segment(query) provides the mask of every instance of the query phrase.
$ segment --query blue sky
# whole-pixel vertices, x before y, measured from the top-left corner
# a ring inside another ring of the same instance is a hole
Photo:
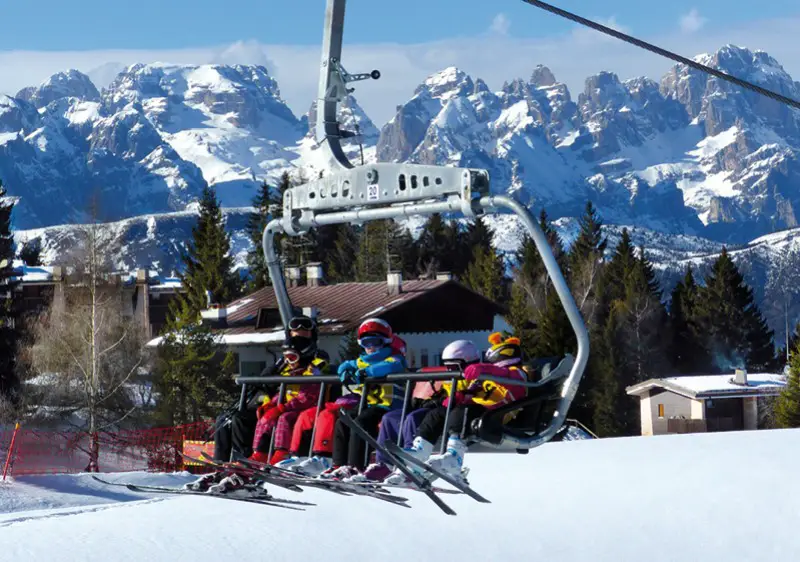
[[[264,64],[277,80],[284,99],[297,116],[305,113],[316,95],[325,0],[73,0],[36,0],[34,11],[26,0],[0,1],[0,94],[15,95],[22,87],[38,85],[57,72],[74,68],[88,74],[99,88],[107,86],[126,65],[159,61],[177,64]],[[549,67],[575,98],[583,91],[586,78],[601,71],[616,72],[622,80],[643,75],[658,81],[673,65],[671,61],[587,29],[516,0],[348,0],[344,57],[345,68],[354,73],[379,68],[383,78],[357,85],[356,98],[379,127],[394,115],[396,106],[410,99],[417,85],[433,73],[454,65],[498,90],[507,79],[527,78],[538,63]],[[796,0],[743,1],[737,0],[675,0],[671,2],[632,0],[552,0],[557,6],[601,22],[689,57],[714,52],[728,43],[769,52],[796,80],[800,80],[800,2]]]
[[[0,38],[0,50],[172,49],[227,43],[250,39],[269,44],[317,45],[319,39],[325,0],[146,0],[74,0],[36,0],[34,14],[28,1],[2,2],[0,18],[3,22]],[[573,24],[516,0],[350,0],[348,4],[347,37],[350,42],[367,43],[382,42],[417,43],[455,37],[475,36],[489,29],[499,12],[504,14],[495,29],[503,29],[507,22],[509,35],[520,38],[546,37],[564,33]],[[553,0],[553,4],[591,18],[612,19],[642,37],[655,36],[679,25],[680,18],[695,9],[711,30],[753,21],[800,14],[798,0],[771,0],[767,2],[704,0],[677,0],[670,2],[643,2],[639,0]]]

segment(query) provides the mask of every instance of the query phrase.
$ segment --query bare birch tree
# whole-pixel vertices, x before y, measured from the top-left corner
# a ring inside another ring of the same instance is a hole
[[[55,299],[50,308],[34,322],[31,356],[32,370],[47,390],[42,397],[61,423],[66,423],[89,434],[87,471],[97,471],[100,451],[100,433],[118,427],[137,413],[138,405],[132,384],[145,360],[145,333],[141,326],[126,310],[123,286],[118,277],[111,274],[111,263],[115,250],[110,232],[100,224],[91,224],[80,229],[76,247],[67,261],[70,270],[61,300]]]

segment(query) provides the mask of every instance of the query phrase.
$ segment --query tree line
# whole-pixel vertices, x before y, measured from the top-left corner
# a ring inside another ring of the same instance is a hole
[[[599,214],[590,201],[580,219],[578,236],[567,249],[542,209],[539,221],[588,327],[591,344],[590,360],[570,414],[590,426],[601,436],[632,435],[639,433],[638,401],[624,393],[627,386],[670,373],[684,374],[726,372],[739,365],[753,371],[774,371],[779,365],[772,336],[749,288],[727,251],[723,251],[704,278],[697,278],[691,265],[670,295],[663,295],[645,247],[635,247],[626,229],[615,248],[609,248]],[[279,253],[286,266],[320,261],[330,282],[383,281],[388,271],[400,271],[408,278],[429,278],[446,271],[472,289],[505,306],[509,323],[521,338],[529,357],[558,356],[575,351],[574,335],[532,240],[526,236],[514,255],[500,255],[494,247],[492,233],[483,220],[461,221],[442,215],[432,215],[416,234],[392,221],[374,221],[359,227],[349,225],[325,226],[299,238],[278,237]],[[230,376],[236,368],[232,354],[219,355],[212,331],[198,320],[209,302],[224,304],[269,283],[260,241],[266,222],[280,215],[282,194],[293,182],[286,174],[276,186],[261,184],[247,228],[254,245],[247,257],[248,275],[244,276],[234,269],[230,239],[214,189],[207,186],[202,194],[198,219],[183,253],[182,294],[171,303],[169,319],[153,364],[152,392],[160,397],[151,418],[157,423],[176,424],[211,417],[234,398],[236,389]],[[127,352],[121,355],[105,350],[119,340],[136,347],[133,325],[108,325],[108,334],[75,339],[75,350],[86,351],[85,340],[95,341],[93,349],[116,358],[103,364],[61,366],[73,372],[97,407],[95,429],[126,418],[137,397],[113,400],[141,372],[139,354]],[[0,339],[0,391],[13,398],[21,369],[6,358],[21,358],[28,376],[53,371],[54,366],[31,357],[45,357],[42,348],[57,319],[62,330],[77,330],[66,322],[69,315],[59,316],[52,310],[35,321],[24,337],[13,320],[15,299],[4,299]],[[80,295],[84,313],[75,315],[91,319],[104,306],[117,306],[117,300],[109,297],[108,258],[100,259],[99,238],[88,232],[83,241],[84,271],[103,279],[104,292],[92,306],[91,295]],[[0,208],[0,260],[15,253],[10,227],[11,203]],[[0,282],[10,287],[11,271],[10,266],[0,269]],[[800,399],[800,381],[789,384]],[[78,329],[91,336],[92,326]],[[791,347],[797,353],[797,337]]]

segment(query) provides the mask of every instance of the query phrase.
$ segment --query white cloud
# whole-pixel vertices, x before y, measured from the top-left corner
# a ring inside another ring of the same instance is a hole
[[[623,79],[645,75],[657,80],[673,65],[671,61],[594,31],[577,29],[561,36],[529,39],[487,35],[479,37],[451,39],[415,45],[383,44],[346,44],[342,57],[349,72],[363,72],[376,68],[382,71],[381,80],[356,83],[356,98],[379,127],[394,115],[395,107],[409,99],[417,85],[429,75],[453,64],[477,78],[483,78],[492,89],[499,89],[504,82],[518,77],[527,78],[538,63],[548,66],[559,80],[569,86],[574,100],[583,91],[585,78],[602,70],[614,71]],[[305,114],[317,94],[319,46],[266,45],[252,42],[231,45],[168,51],[0,52],[0,93],[14,94],[23,87],[38,84],[57,71],[73,68],[86,72],[92,71],[93,80],[105,75],[105,85],[119,68],[138,62],[170,62],[178,64],[198,64],[214,62],[266,63],[277,80],[283,97],[297,115]],[[679,32],[650,39],[654,43],[689,57],[701,53],[712,52],[729,43],[766,51],[773,55],[795,79],[800,79],[800,17],[754,22],[739,28],[729,28],[722,32],[686,35]],[[613,17],[606,25],[620,27]]]
[[[690,12],[684,15],[680,19],[680,27],[683,32],[688,34],[697,32],[703,27],[707,21],[707,19],[701,16],[696,8],[693,8]]]
[[[495,17],[490,27],[490,32],[494,34],[505,36],[509,34],[511,23],[510,19],[503,13],[498,13]]]

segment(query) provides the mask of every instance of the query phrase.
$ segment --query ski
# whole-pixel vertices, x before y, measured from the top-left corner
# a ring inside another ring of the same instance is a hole
[[[269,470],[273,470],[278,473],[286,474],[286,478],[295,481],[298,485],[303,486],[317,487],[345,495],[360,495],[375,498],[405,507],[411,507],[406,504],[410,498],[390,494],[389,492],[369,489],[356,483],[352,483],[335,480],[321,480],[304,476],[290,471],[271,466]],[[247,460],[241,460],[246,465],[258,465],[259,463]]]
[[[236,463],[220,463],[205,457],[201,458],[192,457],[179,452],[180,455],[186,460],[200,464],[224,473],[238,473],[247,476],[257,476],[268,483],[296,492],[301,492],[304,490],[295,484],[285,479],[263,472],[256,474],[253,469]]]
[[[264,503],[278,507],[285,507],[285,505],[308,506],[314,506],[317,504],[280,498],[276,498],[266,493],[264,489],[256,489],[253,487],[243,489],[249,492],[254,491],[263,492],[264,495],[255,495],[247,496],[235,495],[235,491],[228,493],[211,493],[207,492],[162,486],[144,485],[137,484],[106,481],[92,474],[93,479],[105,485],[113,486],[124,487],[132,491],[143,493],[163,493],[172,494],[195,495],[243,501],[254,503]]]
[[[402,459],[421,468],[443,480],[477,501],[483,503],[492,503],[476,492],[470,487],[443,472],[433,468],[427,463],[416,458],[409,454],[393,442],[387,442],[387,448],[393,455]]]
[[[403,484],[390,484],[382,482],[368,481],[356,481],[354,482],[348,482],[345,484],[360,486],[370,489],[374,489],[378,491],[385,491],[387,493],[391,493],[390,489],[395,489],[415,491],[423,491],[411,482]],[[460,490],[448,488],[444,488],[435,486],[430,486],[430,490],[438,494],[461,495],[465,493]]]
[[[371,446],[375,449],[383,453],[396,462],[392,463],[408,478],[443,511],[449,515],[456,515],[455,511],[433,492],[430,482],[415,473],[407,467],[402,459],[383,446],[348,415],[344,410],[339,410],[340,418],[351,430],[355,432]]]

